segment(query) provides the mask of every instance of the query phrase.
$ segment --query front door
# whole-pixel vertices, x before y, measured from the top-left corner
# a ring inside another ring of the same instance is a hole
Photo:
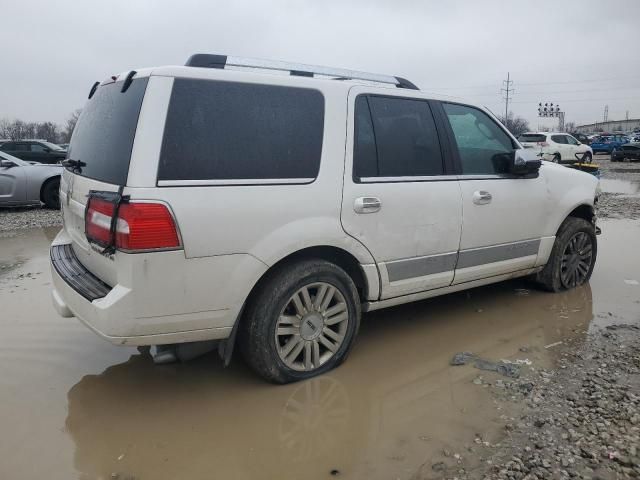
[[[450,285],[452,281],[461,231],[461,194],[456,176],[449,175],[446,146],[441,145],[429,102],[425,99],[403,98],[400,93],[380,95],[370,93],[363,87],[353,87],[349,97],[347,146],[341,219],[345,231],[369,249],[375,259],[380,273],[382,288],[381,298],[389,298]]]
[[[10,163],[0,155],[0,161],[5,161],[4,165],[0,165],[0,203],[13,203],[24,202],[26,199],[26,180],[25,167],[20,165],[6,166]]]
[[[535,265],[541,241],[541,229],[544,224],[550,204],[543,177],[527,178],[509,175],[509,157],[517,145],[496,121],[480,109],[462,104],[444,103],[442,105],[455,145],[458,158],[463,207],[463,226],[454,283],[461,283],[531,268]]]

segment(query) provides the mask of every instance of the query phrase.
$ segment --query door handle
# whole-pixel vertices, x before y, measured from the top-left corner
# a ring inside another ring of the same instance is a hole
[[[472,198],[474,203],[478,205],[481,205],[490,203],[492,199],[492,195],[489,192],[485,191],[476,191],[475,193],[474,191]]]
[[[381,208],[382,203],[379,198],[373,197],[359,197],[355,199],[354,206],[354,211],[360,214],[373,213],[378,212]]]

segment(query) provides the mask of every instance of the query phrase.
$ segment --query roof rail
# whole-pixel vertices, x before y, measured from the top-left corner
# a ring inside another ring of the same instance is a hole
[[[339,79],[354,79],[394,85],[399,88],[419,90],[417,86],[408,80],[401,77],[356,71],[353,70],[276,61],[260,59],[211,54],[193,54],[184,65],[194,67],[223,69],[228,66],[283,71],[288,71],[290,75],[312,77],[318,75],[332,77]]]

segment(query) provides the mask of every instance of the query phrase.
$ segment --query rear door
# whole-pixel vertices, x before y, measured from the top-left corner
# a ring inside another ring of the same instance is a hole
[[[555,144],[554,146],[556,151],[560,154],[561,160],[566,161],[573,159],[574,161],[575,159],[572,154],[572,148],[568,143],[566,135],[559,135],[551,135],[551,139]]]
[[[363,87],[353,87],[349,94],[347,146],[341,219],[345,231],[363,244],[372,254],[379,268],[383,299],[450,285],[453,277],[461,230],[461,192],[455,176],[451,175],[450,156],[447,145],[440,142],[430,103],[426,99],[404,98],[401,94],[381,95],[368,91]]]
[[[72,137],[68,152],[68,159],[82,162],[79,167],[67,167],[63,173],[61,181],[60,198],[64,221],[64,227],[72,241],[74,252],[84,266],[105,282],[112,285],[116,284],[116,269],[113,258],[101,254],[101,249],[88,243],[85,233],[85,208],[90,191],[115,192],[126,185],[138,119],[149,78],[134,79],[126,92],[121,92],[122,81],[104,83],[99,86],[92,98],[88,100],[79,118]]]
[[[447,120],[458,165],[463,207],[463,225],[458,260],[453,284],[471,281],[526,269],[534,266],[537,258],[542,228],[545,223],[549,205],[548,194],[544,180],[540,175],[533,178],[517,177],[509,174],[509,156],[517,146],[499,124],[483,110],[471,106],[454,103],[443,103],[442,107]]]

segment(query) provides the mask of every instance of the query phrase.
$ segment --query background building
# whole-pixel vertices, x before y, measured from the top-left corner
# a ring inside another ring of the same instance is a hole
[[[589,133],[599,131],[604,131],[608,132],[621,131],[628,132],[636,129],[640,129],[640,119],[627,119],[629,120],[624,120],[600,122],[577,126],[575,130],[579,133]]]

